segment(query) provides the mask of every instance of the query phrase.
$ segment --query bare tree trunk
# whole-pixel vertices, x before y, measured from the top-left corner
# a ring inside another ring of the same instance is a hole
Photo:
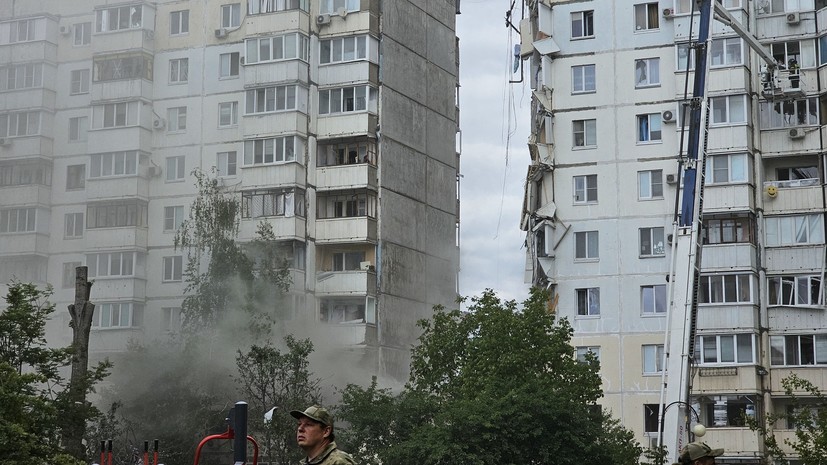
[[[92,284],[87,280],[88,270],[86,266],[76,267],[75,294],[74,304],[67,306],[71,317],[70,326],[73,331],[73,340],[72,347],[73,351],[70,383],[68,388],[70,405],[64,422],[62,434],[63,442],[66,452],[81,460],[85,460],[85,450],[82,442],[85,431],[85,413],[87,409],[86,396],[89,381],[87,376],[88,364],[89,341],[93,315],[95,306],[89,300]]]

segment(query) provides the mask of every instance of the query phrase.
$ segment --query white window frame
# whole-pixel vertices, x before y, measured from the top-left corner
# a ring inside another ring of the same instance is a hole
[[[641,286],[641,314],[645,316],[656,316],[665,315],[668,307],[667,296],[667,287],[664,283],[657,285],[645,285]]]
[[[77,212],[75,213],[67,213],[64,217],[64,239],[75,239],[82,238],[85,224],[84,221],[84,212]]]
[[[815,366],[827,364],[827,334],[823,333],[814,333],[809,334],[781,335],[770,335],[771,366],[786,366],[790,367],[803,366]],[[812,363],[806,363],[803,359],[805,354],[805,350],[810,349],[810,345],[813,353],[807,354],[809,361],[811,356]],[[811,341],[803,344],[801,338],[812,339]],[[779,355],[781,359],[781,363],[777,363]]]
[[[81,23],[76,23],[72,25],[73,45],[74,47],[78,47],[89,46],[91,42],[92,26],[92,22],[85,22]]]
[[[236,151],[217,152],[217,177],[234,177],[237,175],[238,165],[238,156]]]
[[[643,375],[658,375],[662,373],[664,368],[664,344],[644,344],[642,347],[642,371]]]
[[[187,35],[189,32],[189,10],[178,10],[170,12],[170,28],[169,32],[171,36]]]
[[[240,52],[229,52],[227,53],[223,53],[219,55],[219,79],[231,79],[238,78],[240,74]]]
[[[308,0],[248,0],[248,15],[262,14],[299,9],[304,11],[308,11]]]
[[[0,234],[7,234],[35,232],[37,223],[37,211],[35,207],[12,208],[0,209]]]
[[[378,90],[376,88],[366,84],[361,85],[323,89],[318,90],[319,108],[319,115],[332,115],[345,113],[366,112],[377,113]]]
[[[12,44],[17,43],[28,42],[36,40],[37,35],[36,31],[38,22],[43,23],[37,20],[40,18],[33,18],[31,19],[25,19],[9,22],[9,29],[8,43]]]
[[[246,55],[244,64],[246,66],[263,63],[275,62],[287,60],[298,59],[307,62],[309,59],[309,45],[310,41],[308,36],[297,32],[269,37],[246,39],[245,44]],[[267,58],[263,58],[265,54]]]
[[[296,154],[304,150],[304,141],[298,136],[289,135],[271,138],[255,139],[251,139],[245,140],[244,151],[244,161],[243,166],[252,166],[269,165],[287,162],[292,162],[297,160]],[[260,161],[256,159],[256,151],[261,153]]]
[[[174,232],[179,229],[184,220],[184,206],[164,206],[164,223],[163,232]]]
[[[42,87],[43,79],[43,63],[23,63],[25,64],[9,65],[4,67],[0,67],[0,91],[34,88]]]
[[[570,21],[571,26],[570,30],[571,34],[571,40],[589,39],[595,37],[594,30],[594,10],[587,10],[583,11],[571,12]]]
[[[745,95],[728,95],[730,96],[709,97],[710,115],[710,125],[718,126],[742,124],[746,123],[748,108],[747,100]],[[736,110],[740,106],[740,114]]]
[[[87,134],[89,127],[88,116],[83,116],[79,117],[69,117],[69,131],[68,138],[69,142],[83,142],[87,141]]]
[[[592,93],[596,91],[596,66],[593,64],[585,64],[583,65],[576,65],[571,67],[572,85],[572,94]]]
[[[635,81],[635,88],[641,89],[639,88],[660,87],[660,58],[656,57],[651,58],[643,58],[635,60],[635,69],[634,73]]]
[[[665,233],[665,227],[647,227],[639,228],[639,258],[662,257],[666,256]]]
[[[322,14],[337,14],[339,9],[342,8],[347,12],[356,12],[360,11],[360,0],[320,0],[319,5],[321,15]]]
[[[765,235],[767,247],[804,245],[815,244],[824,244],[825,240],[823,224],[823,214],[812,214],[808,215],[765,216]]]
[[[91,74],[88,68],[72,70],[70,74],[70,95],[88,94],[90,91]]]
[[[137,151],[122,151],[118,152],[113,152],[93,154],[90,155],[90,169],[89,178],[113,177],[118,176],[133,176],[137,175],[137,167],[139,160],[139,156]]]
[[[172,332],[177,332],[181,330],[182,324],[181,307],[162,307],[161,331]]]
[[[183,278],[183,258],[180,254],[175,256],[165,256],[162,260],[162,282],[166,283],[171,282],[181,282]]]
[[[182,106],[180,107],[174,107],[168,108],[167,115],[167,132],[185,132],[187,125],[187,106]]]
[[[166,176],[165,178],[166,182],[181,182],[185,180],[186,174],[185,168],[186,162],[186,157],[182,155],[178,156],[167,157],[165,162],[166,168]]]
[[[36,135],[40,134],[40,117],[41,113],[38,111],[25,111],[21,112],[5,113],[0,114],[0,137],[22,137]]]
[[[593,204],[598,202],[598,182],[596,174],[589,174],[587,175],[579,175],[573,176],[573,204]]]
[[[738,333],[734,334],[702,335],[696,337],[695,348],[695,360],[700,366],[707,365],[729,366],[738,365],[751,365],[756,363],[756,339],[755,334],[749,333]],[[750,345],[749,350],[742,348],[740,342],[744,340],[749,337]],[[732,360],[723,361],[724,357],[731,354]]]
[[[82,189],[85,187],[86,173],[86,164],[77,164],[75,165],[67,165],[67,176],[66,191]],[[77,180],[77,184],[72,183]]]
[[[297,85],[291,84],[292,85],[272,86],[250,89],[246,90],[245,107],[245,115],[269,113],[284,111],[291,111],[296,109],[299,96],[299,90]]]
[[[223,102],[219,103],[218,116],[218,128],[226,128],[238,126],[238,101],[232,101],[230,102]]]
[[[720,184],[729,184],[747,182],[749,175],[749,159],[746,153],[737,153],[733,154],[709,155],[706,164],[705,185]],[[726,173],[726,179],[721,179],[722,173]]]
[[[647,2],[649,3],[634,4],[635,29],[635,33],[657,30],[659,29],[659,24],[661,11],[658,2]],[[650,20],[653,16],[655,24],[649,24]],[[653,11],[655,15],[651,15]]]
[[[572,142],[572,147],[576,149],[589,148],[593,148],[597,146],[596,137],[597,139],[596,119],[584,119],[580,120],[572,120],[572,131],[573,135]]]
[[[241,22],[241,3],[233,3],[231,4],[223,4],[220,8],[220,28],[235,28],[240,26]]]
[[[699,280],[698,305],[728,305],[732,304],[739,305],[753,303],[753,276],[749,273],[728,273],[726,274],[709,274],[701,275]]]
[[[105,330],[109,329],[113,330],[137,327],[139,323],[140,318],[139,314],[142,314],[142,308],[136,308],[137,304],[130,302],[113,302],[109,303],[101,303],[97,304],[92,323],[92,329],[97,330]],[[112,317],[116,317],[118,321],[114,322]]]
[[[662,120],[661,113],[651,113],[649,114],[642,114],[636,115],[636,123],[637,143],[640,144],[662,143]]]
[[[824,301],[824,290],[822,281],[820,275],[776,275],[767,277],[767,300],[768,306],[773,307],[785,306],[789,307],[798,306],[821,306]],[[806,296],[802,291],[806,289]],[[772,294],[776,294],[774,299]]]
[[[136,252],[106,252],[87,254],[86,259],[89,277],[98,279],[115,278],[113,279],[126,278],[136,276],[136,269],[139,264],[138,261],[144,258]],[[106,269],[105,275],[100,273],[104,266]]]
[[[807,126],[819,126],[820,108],[817,97],[803,98],[805,99],[787,100],[779,102],[768,102],[764,101],[759,103],[760,123],[761,129],[774,129]]]
[[[575,261],[595,261],[599,259],[599,231],[582,231],[580,232],[575,232]]]
[[[82,262],[63,262],[62,279],[62,289],[72,289],[75,287],[76,275],[76,267],[82,266]]]
[[[663,191],[663,170],[650,170],[638,171],[638,200],[656,200],[664,198]]]
[[[711,68],[718,68],[732,66],[739,66],[743,64],[744,48],[743,40],[739,37],[730,37],[728,38],[719,38],[711,41],[709,56],[709,63]]]
[[[144,20],[141,4],[129,5],[96,10],[96,25],[95,29],[96,33],[104,33],[132,29],[137,29],[141,28]],[[115,13],[115,24],[112,24],[113,12]],[[138,18],[136,22],[134,16],[137,12]],[[126,24],[122,24],[123,22],[122,16],[124,16]]]
[[[600,289],[596,287],[592,288],[581,288],[575,289],[575,294],[576,296],[575,303],[577,310],[577,318],[600,317]]]
[[[577,346],[575,349],[575,359],[580,363],[586,363],[586,358],[587,354],[592,353],[595,357],[597,361],[600,361],[600,346]]]
[[[319,64],[322,65],[348,62],[368,60],[374,47],[372,39],[367,35],[353,35],[355,36],[337,37],[319,40]]]
[[[170,84],[183,84],[188,82],[188,58],[184,57],[185,58],[175,58],[169,60],[169,73],[168,75]]]

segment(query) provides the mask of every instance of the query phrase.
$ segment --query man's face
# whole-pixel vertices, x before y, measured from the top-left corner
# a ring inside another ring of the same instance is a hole
[[[300,447],[305,450],[311,450],[323,443],[325,439],[326,433],[329,434],[329,427],[308,418],[303,417],[298,420],[297,431],[297,442]]]

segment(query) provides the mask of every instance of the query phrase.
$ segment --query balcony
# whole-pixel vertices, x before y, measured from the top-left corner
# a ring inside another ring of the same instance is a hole
[[[377,239],[377,223],[375,218],[364,217],[347,217],[341,218],[319,219],[316,222],[316,240],[317,244],[321,243],[344,242],[368,242],[375,243]]]
[[[331,346],[351,350],[350,347],[359,346],[363,347],[367,345],[375,344],[377,340],[377,329],[375,325],[363,323],[317,323],[312,330],[313,340],[322,340]]]
[[[734,126],[711,126],[708,131],[708,143],[707,150],[711,153],[720,152],[745,151],[752,152],[753,142],[753,127],[746,125],[738,125]]]
[[[244,19],[244,32],[247,36],[258,35],[266,35],[271,34],[275,31],[300,31],[309,35],[310,31],[308,26],[311,22],[309,19],[309,13],[299,9],[293,9],[291,10],[278,11],[255,14],[245,14]]]
[[[751,459],[755,459],[756,451],[762,450],[763,444],[759,437],[759,433],[751,430],[746,427],[716,427],[707,429],[707,435],[706,439],[713,444],[725,445],[727,457],[734,456],[745,456]],[[744,462],[747,463],[757,463],[755,462]]]
[[[90,130],[88,134],[88,147],[96,147],[101,151],[140,150],[151,152],[152,142],[152,133],[150,130],[140,126],[131,126],[127,127],[99,129]]]
[[[752,77],[749,69],[745,66],[727,66],[727,67],[710,68],[707,80],[707,88],[712,91],[718,91],[725,90],[729,93],[745,92],[751,88],[751,81]],[[687,77],[685,72],[675,72],[675,85],[676,99],[681,100],[684,98],[683,90]],[[694,81],[694,72],[690,70],[688,78],[691,86]]]
[[[699,376],[695,377],[692,389],[692,395],[712,395],[724,393],[733,394],[753,394],[761,391],[761,381],[755,365],[745,365],[721,367],[701,366],[699,368]]]
[[[125,99],[135,100],[139,98],[149,100],[153,100],[153,83],[144,79],[131,79],[108,81],[99,81],[92,84],[90,90],[92,102]]]
[[[93,294],[95,301],[101,302],[109,300],[142,300],[146,298],[146,279],[134,277],[122,278],[104,278],[98,277],[94,279],[94,289]]]
[[[704,191],[703,209],[705,213],[741,212],[754,210],[754,186],[747,184],[728,184],[724,185],[709,185],[705,186]]]
[[[284,112],[256,115],[245,115],[243,119],[244,137],[249,138],[277,134],[293,134],[298,133],[303,134],[307,134],[307,129],[308,115],[299,111]]]
[[[765,248],[766,266],[768,273],[798,273],[806,271],[820,271],[824,265],[825,255],[825,248],[823,245],[798,246],[769,247]]]
[[[26,136],[24,137],[18,137],[6,138],[7,145],[0,147],[0,158],[9,159],[15,159],[38,156],[50,157],[53,156],[53,140],[44,136]]]
[[[241,220],[239,227],[238,241],[247,242],[257,238],[256,232],[259,223],[263,221],[269,224],[272,228],[274,235],[279,239],[292,239],[304,241],[306,230],[306,219],[302,217],[295,216],[291,217],[275,217],[245,218]]]
[[[735,243],[733,244],[720,244],[704,245],[701,257],[701,268],[704,272],[715,271],[748,270],[757,270],[757,257],[755,245],[748,243]]]
[[[136,198],[148,200],[148,187],[149,183],[148,179],[140,176],[133,175],[131,176],[103,177],[87,179],[86,186],[87,196],[89,200]]]
[[[304,186],[306,183],[306,169],[301,163],[295,162],[290,162],[274,165],[261,165],[246,167],[242,167],[242,185],[244,189],[257,188],[271,188],[274,186]]]
[[[298,59],[284,61],[255,63],[245,65],[242,75],[245,88],[255,87],[267,84],[286,82],[294,82],[309,83],[309,64]]]
[[[51,63],[57,63],[57,44],[42,40],[40,41],[25,42],[6,45],[0,47],[0,63],[30,62],[33,61],[43,61]]]
[[[48,234],[33,232],[24,233],[2,234],[0,241],[0,256],[23,255],[47,255],[49,252],[49,245],[50,239]]]
[[[119,328],[117,329],[93,329],[90,334],[89,349],[91,354],[102,354],[127,351],[130,340],[141,344],[144,340],[144,335],[143,328]],[[95,292],[97,294],[97,287]]]
[[[93,55],[100,54],[131,50],[145,50],[150,52],[154,50],[154,31],[149,29],[139,28],[127,29],[103,33],[95,33],[91,43]],[[148,18],[144,18],[144,23],[147,24]]]
[[[771,386],[771,391],[773,395],[784,395],[785,390],[781,384],[781,380],[785,377],[794,374],[801,378],[809,381],[819,387],[827,385],[827,371],[823,366],[813,367],[800,367],[776,366],[770,368]]]
[[[317,26],[319,34],[322,38],[329,36],[337,36],[351,34],[357,31],[369,31],[375,34],[379,34],[379,20],[378,15],[369,13],[371,11],[360,11],[358,12],[350,12],[344,17],[336,15],[330,15],[330,21],[328,24]],[[367,2],[363,0],[363,4]]]
[[[317,138],[324,139],[354,136],[375,136],[375,130],[378,124],[378,116],[374,114],[365,112],[351,114],[342,114],[330,116],[321,116],[317,118]]]
[[[143,227],[118,227],[116,228],[92,228],[85,231],[86,242],[90,250],[118,249],[125,248],[146,250],[147,246],[148,230]]]
[[[746,329],[758,327],[760,322],[758,312],[758,306],[751,304],[700,304],[698,308],[697,327],[706,330],[723,330]],[[757,288],[754,292],[757,294]]]
[[[354,271],[320,272],[316,274],[316,283],[315,287],[317,295],[323,294],[345,296],[355,295],[359,296],[370,295],[376,295],[376,276],[375,272],[366,270],[356,270]]]
[[[756,14],[757,25],[755,33],[758,39],[762,41],[768,40],[777,41],[779,37],[790,36],[800,37],[807,36],[811,36],[817,34],[815,13],[812,11],[803,11],[799,12],[788,12],[768,14]],[[787,16],[791,14],[795,15],[789,20]]]
[[[369,82],[378,85],[379,79],[378,65],[365,61],[328,64],[319,66],[318,76],[318,84],[321,86],[326,86],[359,82]]]
[[[0,99],[0,111],[4,111],[28,108],[55,108],[55,91],[42,87],[3,92]]]
[[[0,197],[4,206],[27,205],[49,205],[51,201],[51,187],[37,184],[29,184],[31,185],[8,186],[0,188]]]
[[[377,187],[377,170],[375,166],[366,163],[364,164],[345,165],[318,167],[315,169],[317,190],[322,191],[356,188],[369,188],[375,190]]]
[[[770,157],[782,155],[796,155],[815,154],[821,152],[821,137],[827,137],[827,126],[818,127],[812,126],[806,126],[798,127],[792,126],[786,128],[762,130],[760,134],[761,145],[764,157]]]
[[[783,213],[795,213],[820,212],[824,211],[823,188],[819,179],[804,179],[784,181],[770,181],[764,182],[763,194],[764,198],[763,208],[766,214]],[[771,186],[776,188],[774,197],[768,194],[768,190]]]

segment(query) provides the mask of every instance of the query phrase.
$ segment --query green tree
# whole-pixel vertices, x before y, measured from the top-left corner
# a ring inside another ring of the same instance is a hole
[[[792,451],[801,465],[827,465],[827,398],[815,384],[794,374],[792,374],[780,380],[786,396],[791,399],[791,411],[768,415],[765,424],[753,419],[747,418],[747,422],[751,429],[759,431],[762,436],[766,447],[767,455],[777,463],[789,463],[782,444]],[[773,432],[774,427],[784,423],[793,425],[795,432],[795,438],[786,438],[780,442]]]
[[[630,432],[600,409],[596,402],[602,395],[597,360],[584,364],[576,362],[570,342],[572,329],[566,320],[557,319],[548,309],[546,292],[534,291],[519,310],[515,301],[501,301],[490,289],[472,301],[467,312],[437,310],[431,320],[419,322],[423,332],[419,345],[413,351],[410,381],[398,396],[377,388],[375,382],[367,389],[352,385],[345,389],[339,416],[350,424],[345,441],[364,463],[427,464],[516,464],[629,465],[637,463],[641,450]]]
[[[60,443],[60,426],[67,415],[81,415],[80,423],[84,424],[98,414],[93,407],[77,409],[69,405],[66,380],[62,377],[60,369],[71,364],[71,350],[63,348],[50,348],[46,346],[45,329],[47,320],[54,311],[54,305],[50,303],[51,289],[40,290],[33,284],[11,282],[5,297],[7,307],[0,315],[0,455],[4,464],[14,465],[18,464],[47,463],[71,464],[79,462],[65,453]],[[108,364],[102,363],[92,369],[82,381],[87,392],[92,390],[94,383],[104,378]]]
[[[298,340],[289,335],[284,338],[286,348],[283,352],[270,344],[252,346],[246,353],[238,352],[237,360],[238,374],[236,380],[243,398],[248,402],[249,431],[258,439],[264,461],[281,464],[297,463],[302,458],[295,439],[296,424],[294,419],[286,413],[293,409],[302,409],[307,406],[320,403],[321,397],[319,386],[319,380],[314,378],[309,369],[309,356],[313,350],[313,344],[309,339]],[[274,407],[278,409],[269,422],[264,421],[264,413]]]

